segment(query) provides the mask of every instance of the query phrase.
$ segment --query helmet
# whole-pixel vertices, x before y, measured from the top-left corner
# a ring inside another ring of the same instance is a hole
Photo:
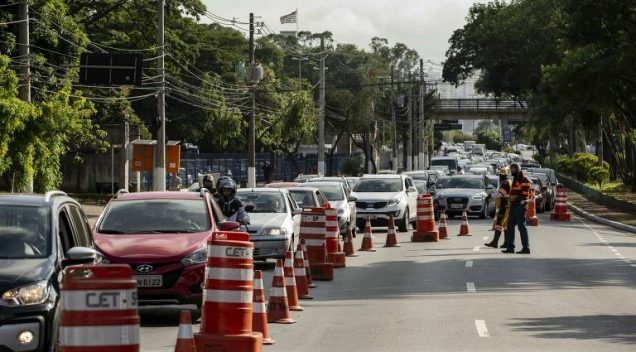
[[[201,188],[202,187],[207,188],[211,188],[213,185],[213,180],[214,182],[212,175],[207,174],[203,176]],[[212,190],[210,189],[209,189],[210,191]]]
[[[517,172],[521,171],[521,168],[519,164],[515,162],[511,164],[510,165],[510,169],[511,173],[515,172],[513,170],[514,168]]]
[[[221,186],[221,183],[226,180],[231,180],[229,181],[235,182],[228,176],[221,176],[217,181],[216,185],[216,189],[219,190],[220,190]],[[236,187],[235,188],[236,190]]]
[[[500,176],[504,176],[506,177],[508,176],[510,172],[508,168],[509,167],[501,167],[498,172],[499,177]]]
[[[236,190],[237,188],[236,184],[231,178],[227,177],[225,178],[221,178],[217,183],[217,190],[223,199],[227,200],[231,199],[236,194]],[[230,193],[229,195],[225,195],[223,191],[226,189],[230,189]]]

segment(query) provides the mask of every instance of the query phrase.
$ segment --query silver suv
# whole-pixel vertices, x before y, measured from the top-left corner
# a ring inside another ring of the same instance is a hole
[[[414,226],[417,214],[417,201],[418,193],[410,176],[404,175],[393,175],[383,174],[381,175],[365,175],[358,181],[351,194],[351,199],[356,202],[357,212],[357,224],[360,229],[364,228],[367,217],[371,218],[372,226],[386,226],[388,218],[392,216],[397,222],[400,231],[404,232],[408,231],[408,225],[410,221]]]

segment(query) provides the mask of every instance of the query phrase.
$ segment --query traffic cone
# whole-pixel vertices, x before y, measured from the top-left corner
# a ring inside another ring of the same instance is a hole
[[[180,322],[178,332],[177,340],[174,352],[196,352],[196,346],[193,334],[191,319],[191,314],[189,310],[182,310],[180,316]]]
[[[370,217],[368,217],[365,225],[364,236],[362,243],[362,245],[359,251],[367,251],[373,252],[377,251],[373,248],[372,235],[371,221]]]
[[[286,289],[283,263],[283,259],[278,259],[276,264],[275,271],[272,283],[272,289],[267,308],[268,323],[276,323],[289,324],[297,322],[290,317],[290,313],[289,308]]]
[[[388,223],[388,229],[385,247],[402,247],[398,244],[396,236],[395,225],[393,217],[390,217]]]
[[[571,215],[568,211],[567,193],[568,191],[567,189],[560,187],[556,189],[557,191],[554,208],[551,214],[551,220],[562,221],[571,221]]]
[[[303,252],[305,271],[309,289],[310,288],[314,288],[318,287],[317,285],[313,283],[310,267],[310,261],[308,256],[306,247],[304,243],[302,243],[297,245],[297,251],[300,250]]]
[[[467,211],[464,209],[462,216],[461,222],[459,235],[457,236],[471,236],[467,218]]]
[[[296,280],[296,286],[299,298],[300,299],[313,299],[314,297],[309,294],[309,289],[305,266],[304,261],[303,251],[298,249],[295,253],[294,264],[294,272]]]
[[[350,229],[347,229],[346,234],[344,240],[344,251],[346,256],[349,257],[356,257],[359,255],[355,253],[354,245],[353,244],[352,233]]]
[[[291,251],[287,251],[284,263],[284,270],[286,290],[287,293],[289,309],[295,311],[303,311],[304,309],[300,306],[299,301],[298,293],[296,283],[294,268],[294,260],[293,255]]]
[[[265,296],[264,292],[262,270],[254,270],[254,277],[253,300],[253,311],[252,328],[253,332],[259,332],[263,334],[263,344],[268,345],[274,344],[276,342],[269,335],[267,312],[265,302]]]
[[[442,209],[440,217],[440,222],[438,230],[439,232],[439,238],[442,239],[449,239],[448,233],[447,220],[446,213]]]
[[[535,201],[534,192],[532,189],[529,197],[527,215],[526,213],[526,218],[528,225],[533,226],[538,226],[539,224],[539,220],[536,215],[536,205]]]

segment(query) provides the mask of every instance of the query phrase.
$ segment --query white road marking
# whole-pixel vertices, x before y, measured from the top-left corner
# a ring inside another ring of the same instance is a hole
[[[617,252],[618,250],[614,248],[611,248],[612,253],[613,252]]]
[[[633,267],[636,267],[636,264],[629,264]]]
[[[481,247],[482,246],[477,246],[473,248],[473,251],[479,251]]]
[[[473,260],[469,260],[467,261],[466,262],[465,267],[470,268],[474,267],[473,266]]]
[[[467,282],[466,284],[467,292],[472,293],[476,292],[475,284],[472,282]]]
[[[475,320],[475,325],[478,333],[480,337],[490,337],[490,335],[484,320]]]
[[[489,236],[485,236],[481,239],[485,240],[489,239]]]

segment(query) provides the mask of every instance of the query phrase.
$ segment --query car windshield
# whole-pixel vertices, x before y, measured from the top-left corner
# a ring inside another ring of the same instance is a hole
[[[316,206],[313,194],[313,191],[307,190],[308,191],[302,190],[290,190],[290,192],[292,196],[300,208],[301,207],[314,207]]]
[[[450,178],[440,178],[436,183],[435,188],[437,189],[441,189],[445,187],[449,179]]]
[[[426,173],[420,172],[416,172],[418,173],[405,173],[409,176],[414,180],[422,180],[426,181],[428,180],[428,176]]]
[[[5,205],[0,205],[0,244],[0,259],[18,259],[43,258],[47,256],[49,252],[50,242],[50,213],[49,208],[33,206]]]
[[[354,190],[354,192],[397,192],[402,191],[403,183],[401,178],[387,178],[385,179],[363,179],[359,181]]]
[[[279,192],[270,192],[249,191],[247,192],[238,192],[235,196],[243,203],[244,207],[251,206],[254,208],[248,212],[253,213],[285,213],[286,209],[283,194]]]
[[[427,183],[426,181],[414,180],[414,184],[417,189],[419,194],[422,194],[427,193]]]
[[[431,161],[431,165],[434,166],[449,166],[447,167],[451,170],[456,168],[457,166],[457,161],[454,159],[436,159]]]
[[[329,201],[341,201],[345,199],[345,195],[340,185],[330,184],[320,184],[312,183],[311,186],[319,189],[327,199]]]
[[[204,199],[191,200],[175,199],[150,199],[146,200],[128,200],[114,201],[106,211],[98,229],[100,233],[120,234],[143,233],[183,233],[207,231],[211,229],[211,222],[209,212]]]
[[[444,187],[445,188],[455,188],[476,189],[484,189],[484,180],[481,178],[457,177],[453,178],[450,178]]]

